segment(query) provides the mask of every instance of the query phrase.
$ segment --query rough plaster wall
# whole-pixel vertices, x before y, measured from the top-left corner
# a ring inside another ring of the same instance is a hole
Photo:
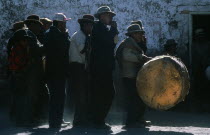
[[[82,17],[82,15],[87,13],[94,14],[99,6],[106,5],[110,6],[117,14],[114,20],[117,21],[120,33],[120,41],[125,37],[124,34],[127,28],[132,20],[137,20],[141,19],[143,22],[148,40],[148,45],[150,52],[157,52],[161,50],[163,45],[167,39],[172,38],[176,39],[179,43],[182,53],[186,53],[186,45],[188,42],[188,29],[189,19],[188,14],[180,14],[183,10],[196,11],[210,11],[210,0],[0,0],[0,37],[10,28],[12,23],[16,21],[20,21],[25,19],[28,15],[33,14],[37,14],[41,17],[45,17],[52,18],[53,14],[57,12],[64,12],[67,16],[72,18],[72,21],[68,22],[67,26],[69,29],[71,36],[79,27],[77,21],[78,18]],[[5,43],[5,37],[1,38],[0,51],[0,56],[3,56],[3,46]]]

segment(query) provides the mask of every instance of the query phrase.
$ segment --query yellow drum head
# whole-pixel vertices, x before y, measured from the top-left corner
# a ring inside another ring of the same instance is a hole
[[[183,101],[185,97],[188,93],[190,85],[188,72],[185,66],[181,61],[174,57],[166,56],[158,56],[143,65],[143,66],[140,70],[137,77],[137,87],[138,93],[141,98],[149,107],[160,110],[166,110],[174,106],[181,101]]]

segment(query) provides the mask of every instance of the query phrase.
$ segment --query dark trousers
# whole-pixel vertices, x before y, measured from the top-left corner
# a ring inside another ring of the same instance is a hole
[[[33,121],[37,121],[38,122],[40,120],[47,120],[47,116],[46,112],[48,111],[47,106],[48,108],[48,104],[49,98],[48,91],[45,85],[44,78],[43,73],[44,75],[43,66],[42,68],[42,63],[38,62],[40,63],[33,63],[35,64],[31,65],[30,72],[28,74],[28,80],[27,78],[29,89],[28,91],[30,96],[33,100],[32,102],[33,114]]]
[[[15,115],[16,115],[15,109],[15,105],[17,101],[15,101],[15,84],[16,86],[15,81],[15,76],[13,72],[10,72],[9,75],[9,83],[10,87],[9,88],[11,92],[11,97],[10,112],[10,120],[14,121],[16,117]]]
[[[26,123],[30,124],[32,123],[37,124],[37,120],[39,120],[44,113],[44,110],[46,113],[46,109],[48,101],[48,94],[47,89],[44,89],[43,73],[42,64],[40,61],[33,61],[23,69],[18,71],[15,71],[11,72],[11,84],[13,84],[12,89],[11,87],[12,93],[12,101],[11,116],[12,120],[16,120],[16,123],[18,120],[18,123],[22,124]],[[42,96],[46,96],[43,98],[46,100],[40,100]]]
[[[86,124],[87,122],[87,115],[88,97],[88,75],[86,71],[85,70],[85,66],[86,65],[74,62],[70,64],[71,74],[72,93],[74,98],[75,107],[75,111],[73,124],[76,125]]]
[[[97,74],[93,76],[92,81],[92,91],[91,96],[92,100],[92,104],[91,104],[93,108],[92,109],[92,114],[93,122],[96,124],[103,124],[105,123],[105,119],[110,109],[115,93],[115,92],[113,84],[112,72],[102,72],[104,73]]]
[[[133,124],[142,120],[144,116],[145,110],[146,105],[145,107],[145,105],[138,95],[136,85],[136,79],[127,78],[123,78],[123,82],[127,97],[127,114],[126,125]]]
[[[18,124],[30,124],[28,123],[32,122],[32,104],[33,98],[30,97],[28,89],[27,75],[25,73],[21,73],[19,72],[14,74],[14,85],[15,87],[13,93],[13,110],[15,114],[14,115],[14,119],[17,125]]]
[[[56,78],[52,78],[48,80],[47,85],[49,89],[50,94],[49,109],[49,126],[52,127],[56,127],[56,128],[61,126],[63,118],[64,107],[65,101],[65,84],[66,80],[65,77],[60,77]]]

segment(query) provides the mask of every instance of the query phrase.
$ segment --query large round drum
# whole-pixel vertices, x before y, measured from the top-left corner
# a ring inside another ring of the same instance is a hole
[[[168,56],[158,56],[149,61],[143,65],[143,66],[138,73],[137,80],[137,87],[138,93],[141,98],[145,104],[152,108],[159,110],[166,110],[174,106],[178,103],[184,100],[185,96],[188,94],[190,85],[188,72],[184,64],[178,59],[174,57]]]

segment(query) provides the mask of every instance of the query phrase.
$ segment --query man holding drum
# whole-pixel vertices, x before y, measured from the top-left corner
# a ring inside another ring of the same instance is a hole
[[[125,128],[139,128],[147,126],[148,124],[144,119],[145,105],[138,95],[136,85],[136,80],[137,74],[142,65],[146,62],[152,58],[145,56],[142,49],[138,44],[143,40],[144,30],[137,24],[133,24],[128,27],[126,35],[129,37],[122,41],[116,53],[116,58],[119,64],[121,72],[124,87],[126,91],[128,97],[127,112],[127,116]]]

